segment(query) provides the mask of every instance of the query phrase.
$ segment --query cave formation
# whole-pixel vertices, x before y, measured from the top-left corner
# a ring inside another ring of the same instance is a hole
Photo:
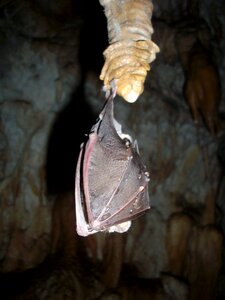
[[[86,238],[79,237],[75,231],[74,190],[75,168],[81,144],[95,122],[104,102],[103,83],[99,78],[104,62],[104,51],[108,46],[107,22],[103,7],[98,1],[85,1],[1,0],[0,5],[0,174],[0,273],[1,299],[130,299],[217,300],[225,298],[224,234],[225,230],[225,181],[225,140],[224,127],[225,97],[223,82],[225,74],[225,1],[197,0],[153,1],[152,24],[154,31],[151,39],[160,49],[145,80],[143,92],[135,103],[127,103],[121,96],[116,98],[115,115],[126,130],[138,140],[140,151],[150,173],[149,191],[151,210],[133,222],[132,226],[126,234],[115,234],[99,233]]]

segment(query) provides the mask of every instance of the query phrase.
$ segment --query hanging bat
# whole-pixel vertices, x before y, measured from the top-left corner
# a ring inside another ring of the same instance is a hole
[[[77,233],[82,236],[86,236],[100,231],[117,232],[124,232],[128,230],[131,224],[131,220],[142,214],[150,208],[149,203],[148,189],[149,175],[140,158],[137,143],[136,141],[132,142],[132,138],[128,135],[122,133],[121,126],[114,118],[113,113],[113,102],[116,92],[112,91],[105,103],[97,122],[92,128],[87,142],[82,144],[79,156],[76,170],[75,189],[75,205],[76,213]]]

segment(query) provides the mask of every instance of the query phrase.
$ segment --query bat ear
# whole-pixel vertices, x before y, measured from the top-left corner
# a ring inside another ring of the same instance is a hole
[[[137,142],[132,143],[132,138],[128,135],[122,133],[121,126],[114,118],[113,113],[113,98],[111,95],[105,104],[97,122],[93,127],[88,140],[82,148],[78,161],[76,173],[75,193],[76,199],[76,208],[77,230],[78,234],[85,236],[101,231],[107,230],[110,232],[124,232],[128,230],[132,220],[149,209],[148,184],[149,179],[145,167],[141,161],[138,149]]]

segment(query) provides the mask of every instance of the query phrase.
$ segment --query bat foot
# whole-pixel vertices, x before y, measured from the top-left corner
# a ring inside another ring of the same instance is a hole
[[[110,81],[111,90],[111,94],[113,98],[116,96],[117,90],[117,81],[118,80],[114,79]]]
[[[116,98],[115,97],[117,93],[117,85],[116,83],[117,81],[118,80],[114,79],[110,81],[110,88],[107,86],[103,86],[103,92],[105,92],[105,98],[107,98],[107,99],[111,96],[112,98]]]

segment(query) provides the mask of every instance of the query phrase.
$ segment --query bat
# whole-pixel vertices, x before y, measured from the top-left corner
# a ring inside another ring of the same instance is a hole
[[[82,144],[76,168],[75,191],[76,227],[78,235],[85,236],[96,233],[100,231],[117,232],[126,232],[129,228],[133,219],[143,214],[146,210],[150,209],[148,190],[149,174],[141,160],[138,148],[137,141],[133,142],[130,136],[122,133],[121,125],[115,120],[113,111],[116,92],[112,90],[107,99],[96,123],[91,129],[90,133],[86,142]]]

